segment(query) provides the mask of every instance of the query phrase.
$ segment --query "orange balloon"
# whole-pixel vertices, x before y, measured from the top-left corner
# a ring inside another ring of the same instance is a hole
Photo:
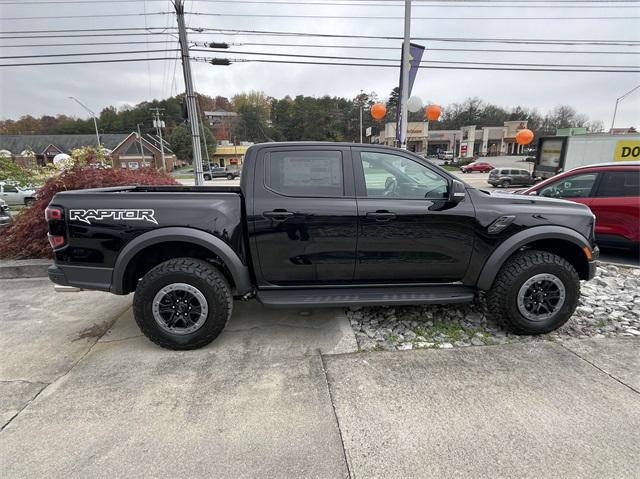
[[[380,120],[384,118],[386,114],[386,106],[381,103],[377,103],[371,106],[371,116],[376,120]]]
[[[425,115],[429,121],[436,121],[440,118],[442,111],[441,107],[438,105],[430,105],[425,108],[426,115]]]
[[[519,131],[518,131],[515,138],[516,142],[521,145],[526,145],[530,144],[533,140],[534,138],[534,134],[531,130],[527,129],[523,129]]]

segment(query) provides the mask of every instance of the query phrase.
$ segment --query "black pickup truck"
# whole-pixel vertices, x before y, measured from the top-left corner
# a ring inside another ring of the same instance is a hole
[[[139,186],[73,191],[56,194],[46,212],[55,261],[48,274],[56,284],[123,295],[134,292],[134,316],[144,335],[164,348],[191,349],[206,345],[218,336],[231,316],[234,301],[255,298],[265,305],[302,307],[444,303],[469,302],[479,292],[485,290],[489,313],[516,333],[546,333],[564,324],[576,308],[581,280],[593,278],[598,251],[594,241],[594,217],[585,205],[547,198],[489,193],[466,185],[448,172],[407,151],[380,146],[339,143],[271,143],[252,146],[246,154],[240,187]]]

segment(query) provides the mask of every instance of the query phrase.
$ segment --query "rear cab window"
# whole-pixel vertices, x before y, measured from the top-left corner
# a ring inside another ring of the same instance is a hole
[[[309,197],[341,197],[345,195],[343,168],[343,157],[341,151],[333,150],[298,150],[294,151],[274,151],[269,153],[265,165],[265,186],[273,192],[286,196]]]

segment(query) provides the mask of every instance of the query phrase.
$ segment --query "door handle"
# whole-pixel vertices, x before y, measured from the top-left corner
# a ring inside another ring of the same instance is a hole
[[[388,221],[396,218],[396,214],[388,211],[386,210],[379,210],[375,212],[370,212],[366,213],[366,217],[369,218],[373,218],[377,221],[382,222]]]
[[[271,218],[275,220],[284,220],[294,215],[294,213],[285,210],[275,209],[277,210],[263,212],[263,216],[269,218]]]

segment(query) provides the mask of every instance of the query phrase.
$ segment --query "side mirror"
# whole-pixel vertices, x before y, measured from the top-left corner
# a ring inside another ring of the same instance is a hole
[[[449,201],[453,203],[459,203],[465,198],[466,194],[466,189],[465,184],[457,180],[453,180],[451,183],[449,193]]]

